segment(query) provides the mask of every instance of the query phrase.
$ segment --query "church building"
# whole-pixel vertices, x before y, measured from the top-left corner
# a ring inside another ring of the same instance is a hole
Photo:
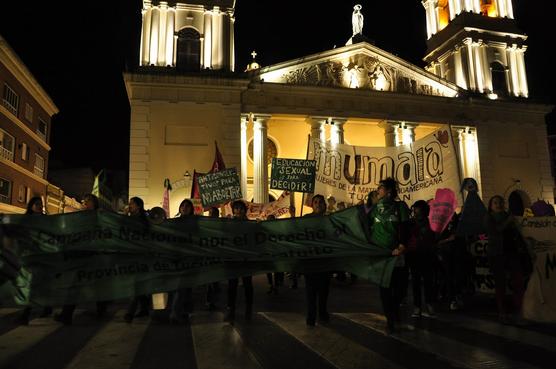
[[[424,69],[377,47],[362,34],[365,9],[356,4],[352,13],[353,33],[344,46],[267,66],[259,66],[253,52],[253,62],[246,66],[235,65],[234,0],[195,0],[165,1],[143,0],[140,67],[124,76],[131,109],[129,195],[143,197],[147,208],[161,205],[166,177],[173,183],[171,210],[174,214],[180,201],[190,195],[192,172],[207,172],[212,166],[216,141],[227,167],[237,167],[244,200],[264,203],[279,197],[282,191],[269,189],[270,163],[272,157],[306,159],[309,137],[331,143],[359,146],[388,147],[409,144],[430,134],[442,126],[450,125],[458,159],[460,179],[471,177],[477,180],[482,199],[486,201],[496,193],[512,199],[510,206],[519,210],[540,199],[554,204],[554,182],[551,174],[544,115],[553,107],[530,102],[525,65],[526,35],[516,27],[511,0],[423,0],[428,38]],[[296,209],[301,209],[301,196],[296,196]]]

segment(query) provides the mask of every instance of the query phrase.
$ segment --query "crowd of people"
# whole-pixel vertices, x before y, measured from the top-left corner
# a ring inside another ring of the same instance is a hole
[[[365,215],[370,242],[387,250],[396,258],[389,287],[380,286],[380,295],[389,333],[396,331],[401,321],[400,306],[408,301],[408,291],[411,291],[413,308],[411,316],[416,319],[424,316],[433,318],[440,299],[453,311],[463,308],[463,298],[469,283],[472,266],[469,262],[468,240],[457,235],[458,214],[454,213],[450,222],[441,233],[433,232],[429,223],[429,204],[421,199],[410,206],[398,199],[398,185],[394,179],[388,178],[381,181],[377,190],[369,193],[367,203],[361,206],[361,213]],[[513,216],[506,210],[503,197],[494,195],[488,203],[488,210],[483,222],[488,238],[488,254],[490,267],[494,277],[497,307],[500,321],[504,323],[523,323],[520,314],[526,279],[522,266],[520,255],[523,239]],[[346,273],[341,271],[305,272],[306,307],[306,325],[312,326],[329,323],[330,317],[327,306],[331,280],[335,274],[339,280],[344,280]],[[238,284],[241,279],[245,295],[245,320],[252,320],[254,293],[252,275],[227,280],[227,305],[225,311],[225,321],[233,323],[235,319]],[[167,308],[170,322],[174,324],[188,323],[193,309],[193,288],[181,288],[169,293]],[[134,318],[150,316],[151,297],[146,295],[132,297],[124,318],[126,322],[132,323]],[[133,196],[129,201],[127,215],[138,218],[145,222],[149,222],[149,214],[165,220],[166,214],[161,208],[146,210],[142,199]],[[327,214],[327,205],[324,196],[317,194],[312,197],[312,212],[305,217],[321,217]],[[277,294],[279,287],[285,284],[285,272],[267,273],[270,294]],[[63,306],[60,313],[53,315],[55,320],[67,325],[71,325],[76,304]],[[220,283],[212,283],[206,286],[206,306],[211,310],[216,309],[216,294],[220,289]],[[247,207],[245,201],[237,200],[232,203],[233,219],[247,221]],[[29,201],[26,214],[32,216],[45,215],[41,197],[35,197]],[[177,218],[195,217],[192,200],[186,199],[181,202]],[[83,200],[84,210],[94,210],[99,208],[98,197],[88,193]],[[505,299],[508,272],[510,276],[513,298],[511,307],[506,306]],[[29,306],[24,308],[17,321],[21,324],[28,324],[33,309]],[[103,317],[106,312],[108,301],[97,301],[96,316]],[[41,317],[46,317],[54,313],[52,307],[42,307]],[[291,288],[297,288],[297,274],[290,273]],[[218,218],[220,214],[218,207],[210,208],[209,216]],[[267,220],[272,221],[274,217],[270,216]]]

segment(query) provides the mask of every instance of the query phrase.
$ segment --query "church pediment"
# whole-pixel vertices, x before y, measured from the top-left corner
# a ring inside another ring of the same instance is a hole
[[[458,95],[459,87],[395,56],[384,51],[366,42],[361,42],[302,58],[293,60],[260,69],[259,73],[260,79],[266,82],[311,86],[355,88],[364,90],[387,91],[402,93],[452,97]]]

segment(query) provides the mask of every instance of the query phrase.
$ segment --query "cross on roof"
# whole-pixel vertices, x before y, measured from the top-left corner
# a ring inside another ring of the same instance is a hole
[[[256,51],[253,50],[251,54],[253,58],[254,60],[257,55]]]

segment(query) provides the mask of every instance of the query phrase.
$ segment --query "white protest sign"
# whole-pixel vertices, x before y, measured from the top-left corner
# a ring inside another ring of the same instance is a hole
[[[394,147],[368,147],[326,143],[319,140],[311,139],[308,159],[316,160],[316,171],[315,194],[321,194],[326,197],[333,196],[337,202],[343,202],[348,206],[363,202],[370,191],[376,189],[381,179],[392,177],[399,183],[399,198],[411,204],[417,200],[428,200],[434,198],[437,189],[448,188],[458,194],[458,202],[461,203],[459,196],[460,181],[456,154],[451,133],[449,126],[443,126],[434,132],[410,144]]]

